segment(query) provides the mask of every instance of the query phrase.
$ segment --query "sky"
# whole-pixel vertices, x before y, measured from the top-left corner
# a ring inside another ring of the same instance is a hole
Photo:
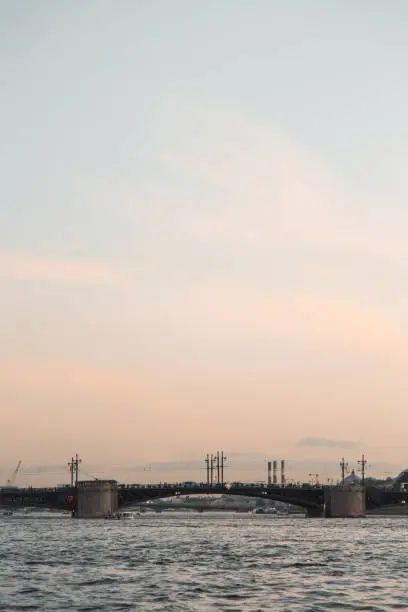
[[[252,0],[135,0],[73,0],[69,2],[0,0],[0,432],[0,481],[5,481],[19,458],[24,462],[20,482],[45,484],[68,479],[66,462],[78,451],[86,469],[125,481],[201,479],[204,454],[223,449],[230,458],[230,479],[265,479],[267,459],[287,459],[290,478],[303,479],[318,466],[322,479],[336,475],[342,455],[353,465],[364,452],[375,475],[395,474],[407,466],[408,316],[407,174],[408,134],[407,28],[408,4],[403,0]]]

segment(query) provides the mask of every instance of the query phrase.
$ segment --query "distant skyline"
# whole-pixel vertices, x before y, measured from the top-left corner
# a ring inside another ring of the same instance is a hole
[[[151,1],[77,0],[61,3],[4,0],[0,6],[1,131],[0,270],[0,480],[21,458],[24,466],[62,466],[77,450],[90,466],[139,466],[152,463],[196,462],[217,447],[239,455],[292,460],[295,480],[303,475],[303,462],[316,461],[329,470],[343,456],[366,454],[379,471],[407,467],[408,314],[407,177],[408,129],[407,36],[408,5],[404,1],[298,0]]]
[[[204,460],[169,461],[135,464],[96,464],[82,459],[79,472],[80,481],[94,478],[107,479],[115,479],[122,483],[181,482],[185,481],[206,482],[206,469]],[[285,459],[285,479],[287,483],[316,481],[316,474],[320,483],[324,484],[341,481],[340,461],[320,459],[312,456],[302,460]],[[233,453],[225,463],[225,482],[267,482],[267,461],[262,454]],[[68,464],[63,462],[52,465],[22,465],[15,480],[17,486],[53,486],[57,484],[68,484],[70,479]],[[386,463],[374,463],[367,461],[366,476],[381,479],[394,478],[402,471],[398,465]],[[357,475],[361,475],[359,460],[361,458],[350,453],[344,457],[347,466],[346,473],[350,474],[353,470]],[[0,470],[0,482],[5,483],[12,473],[15,466]],[[280,483],[281,474],[279,457],[277,477]]]

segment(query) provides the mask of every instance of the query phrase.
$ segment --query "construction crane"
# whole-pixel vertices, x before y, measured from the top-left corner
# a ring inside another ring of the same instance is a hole
[[[17,476],[21,466],[22,462],[23,461],[19,460],[16,467],[13,472],[9,479],[7,481],[7,485],[9,486],[13,486],[15,482]]]

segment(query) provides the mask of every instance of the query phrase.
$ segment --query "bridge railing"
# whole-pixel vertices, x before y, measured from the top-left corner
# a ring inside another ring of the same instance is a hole
[[[203,490],[216,492],[219,491],[223,493],[231,489],[245,489],[282,490],[294,489],[298,490],[313,489],[323,489],[329,485],[313,485],[306,483],[270,484],[263,482],[254,482],[250,483],[246,482],[235,481],[227,483],[211,483],[186,481],[182,482],[170,483],[166,482],[141,484],[143,483],[121,484],[117,485],[119,490],[139,489],[144,490],[161,490],[180,491]],[[9,489],[6,487],[0,488],[0,496],[33,496],[47,494],[69,494],[74,489],[69,485],[64,486],[35,488],[31,487],[21,488],[15,487]]]
[[[306,489],[321,489],[329,485],[313,485],[306,483],[270,484],[263,482],[244,483],[236,481],[227,483],[212,483],[214,484],[192,482],[170,483],[165,482],[140,484],[142,483],[124,484],[118,484],[118,488],[122,490],[131,489],[174,490],[181,490],[202,489],[215,491],[220,490],[224,491],[231,489],[262,489],[266,490],[289,489],[303,490]]]

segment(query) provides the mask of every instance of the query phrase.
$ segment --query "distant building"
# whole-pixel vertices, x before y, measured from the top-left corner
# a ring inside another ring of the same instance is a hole
[[[408,491],[408,469],[405,469],[398,475],[394,482],[393,489],[397,491],[404,490],[402,489],[407,489]]]
[[[357,485],[361,484],[361,478],[355,474],[354,468],[351,473],[344,479],[344,485]]]

